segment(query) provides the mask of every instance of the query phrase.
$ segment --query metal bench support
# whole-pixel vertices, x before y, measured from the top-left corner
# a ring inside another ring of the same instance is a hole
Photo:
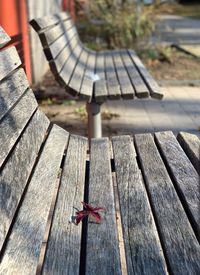
[[[94,102],[87,103],[87,107],[86,105],[88,116],[88,135],[90,139],[93,138],[98,138],[102,137],[102,131],[101,114],[101,104],[95,102]]]

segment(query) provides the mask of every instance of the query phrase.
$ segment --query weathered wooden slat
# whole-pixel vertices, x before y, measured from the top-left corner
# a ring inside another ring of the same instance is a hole
[[[120,84],[119,84],[115,70],[112,58],[112,53],[110,52],[105,52],[105,63],[106,77],[106,81],[108,93],[110,99],[119,99],[121,96]]]
[[[57,126],[54,126],[51,131],[46,143],[31,180],[24,198],[8,241],[6,247],[0,266],[0,274],[34,274],[36,271],[40,250],[42,243],[50,206],[56,182],[60,169],[61,162],[63,157],[64,150],[67,144],[68,138],[67,132]]]
[[[181,198],[183,205],[185,206],[194,227],[197,237],[200,243],[200,187],[199,189],[200,178],[197,172],[179,144],[172,132],[161,132],[155,134],[156,141],[158,146],[162,153],[165,164],[169,169],[172,178],[176,188]]]
[[[107,99],[108,95],[108,93],[105,78],[105,68],[104,57],[104,53],[98,52],[96,58],[96,69],[95,73],[99,79],[95,81],[94,90],[94,96],[96,101],[99,102],[103,102]]]
[[[147,190],[156,220],[157,226],[161,240],[165,255],[167,258],[170,272],[174,274],[198,274],[200,269],[200,264],[199,260],[200,254],[200,247],[196,237],[174,187],[155,144],[153,138],[149,133],[145,135],[135,135],[135,142],[139,159],[141,164],[142,172],[144,176]]]
[[[112,138],[117,185],[118,187],[122,224],[128,274],[168,274],[166,265],[160,242],[154,220],[146,191],[136,159],[136,153],[131,138],[128,136],[124,136],[120,137],[116,137]]]
[[[68,33],[65,33],[61,36],[52,44],[47,48],[44,48],[44,52],[46,56],[47,60],[55,59],[59,54],[62,50],[64,48],[68,45],[71,39],[71,38],[75,36],[77,38],[76,32],[75,28],[71,28]]]
[[[110,163],[109,144],[108,138],[94,139],[91,142],[90,169],[89,182],[89,203],[98,207],[106,207],[106,213],[104,213],[102,222],[99,224],[93,223],[89,221],[88,225],[87,240],[87,245],[86,252],[87,250],[86,265],[86,274],[121,274],[121,271],[119,255],[119,249],[117,235],[115,214],[114,197]]]
[[[0,48],[4,46],[9,43],[11,39],[0,25]]]
[[[60,12],[62,13],[52,15],[48,15],[41,18],[34,19],[30,21],[31,26],[38,32],[39,31],[45,30],[47,28],[51,28],[53,27],[61,21],[68,20],[70,19],[70,15],[66,12]]]
[[[21,68],[11,75],[6,79],[0,83],[0,122],[3,117],[10,109],[14,105],[16,104],[19,99],[23,94],[25,91],[29,86],[28,79],[27,81],[26,75],[23,69]]]
[[[78,226],[68,222],[75,214],[77,208],[82,208],[81,202],[84,200],[84,190],[86,157],[87,147],[87,139],[82,137],[74,136],[70,136],[70,138],[63,170],[59,192],[49,239],[43,270],[43,274],[79,274],[81,242],[81,231],[82,227],[81,224]]]
[[[161,90],[157,83],[150,74],[145,67],[139,58],[135,53],[133,50],[128,50],[129,53],[138,70],[143,78],[148,87],[150,91],[151,96],[154,98],[160,99],[163,97],[163,93],[162,95]]]
[[[57,75],[58,74],[59,74],[62,69],[64,65],[67,61],[69,57],[73,51],[73,50],[78,43],[77,37],[75,34],[71,39],[69,43],[63,48],[56,58],[49,61],[49,64],[52,72]]]
[[[96,58],[96,54],[92,52],[90,52],[88,56],[87,63],[85,71],[83,78],[83,79],[80,91],[80,95],[83,99],[84,98],[88,99],[92,97],[93,90],[93,86],[95,81],[95,70]]]
[[[11,72],[21,65],[21,62],[17,52],[15,48],[16,47],[11,47],[4,50],[0,51],[0,81],[10,74]]]
[[[82,51],[77,64],[75,68],[72,76],[70,80],[69,85],[70,87],[78,92],[80,92],[82,81],[85,69],[87,63],[88,53],[86,51]]]
[[[73,51],[66,62],[58,76],[59,80],[63,82],[64,86],[67,86],[70,80],[73,73],[75,67],[78,61],[80,55],[82,51],[82,49],[78,43],[74,48]],[[74,92],[77,93],[77,91]]]
[[[182,147],[192,163],[196,169],[199,174],[200,174],[200,142],[199,138],[195,135],[188,133],[180,132],[177,138]]]
[[[63,34],[66,32],[66,36],[68,33],[68,32],[73,25],[72,21],[70,20],[66,20],[68,21],[61,22],[53,28],[47,30],[39,34],[40,39],[42,43],[43,47],[46,47],[50,45],[56,40]]]
[[[46,116],[38,110],[34,115],[16,147],[4,167],[0,174],[0,252],[13,218],[23,192],[32,169],[39,150],[43,141],[49,122]]]
[[[125,67],[127,71],[131,81],[136,93],[136,96],[139,98],[148,97],[149,95],[149,91],[143,80],[140,75],[132,61],[129,55],[126,51],[121,50],[120,53]]]
[[[19,136],[23,130],[27,123],[30,118],[37,107],[37,103],[33,94],[31,91],[28,91],[22,98],[15,107],[11,110],[0,124],[0,142],[1,146],[0,163],[0,168],[4,161],[12,147],[13,147]]]
[[[127,73],[126,68],[125,68],[120,55],[120,52],[114,51],[113,50],[112,54],[114,62],[115,70],[116,70],[122,93],[122,97],[125,99],[133,99],[134,97],[135,92],[131,82]]]

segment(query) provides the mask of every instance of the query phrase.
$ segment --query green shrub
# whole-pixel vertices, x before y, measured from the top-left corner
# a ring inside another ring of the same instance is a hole
[[[103,0],[98,0],[96,1],[90,1],[90,11],[88,14],[88,20],[90,23],[86,25],[85,29],[83,34],[95,38],[99,38],[105,41],[108,48],[132,47],[139,38],[150,35],[154,28],[153,16],[152,18],[153,11],[153,7],[144,7],[142,3],[138,4],[134,3],[131,4],[126,1],[121,1],[121,5],[119,1]]]

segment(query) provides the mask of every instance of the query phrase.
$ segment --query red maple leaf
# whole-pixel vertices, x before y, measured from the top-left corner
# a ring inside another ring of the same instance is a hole
[[[105,211],[105,208],[101,207],[94,207],[89,204],[88,204],[84,202],[82,202],[84,209],[84,210],[77,211],[76,213],[75,222],[76,220],[76,224],[77,226],[80,222],[81,221],[86,217],[90,215],[94,217],[97,223],[100,223],[102,219],[100,213],[99,215],[98,211],[103,211],[101,210]]]

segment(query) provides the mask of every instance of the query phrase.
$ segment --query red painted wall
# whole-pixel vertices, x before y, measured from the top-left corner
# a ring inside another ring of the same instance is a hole
[[[26,4],[26,0],[0,0],[0,24],[10,36],[11,36],[12,40],[9,44],[15,45],[22,60],[23,65],[26,71],[27,76],[30,82],[31,82],[31,75],[30,52],[29,41],[28,28],[28,24]]]
[[[10,36],[11,36],[12,40],[9,44],[16,46],[26,72],[28,78],[31,84],[32,72],[31,68],[30,45],[30,40],[28,31],[29,29],[28,21],[29,21],[28,17],[27,6],[27,0],[0,0],[0,24]],[[62,0],[62,5],[61,9],[69,11],[73,18],[75,15],[74,0]],[[39,0],[42,1],[49,1],[47,0]]]
[[[62,3],[62,9],[65,10],[69,11],[72,17],[75,18],[75,13],[74,0],[63,0]]]

